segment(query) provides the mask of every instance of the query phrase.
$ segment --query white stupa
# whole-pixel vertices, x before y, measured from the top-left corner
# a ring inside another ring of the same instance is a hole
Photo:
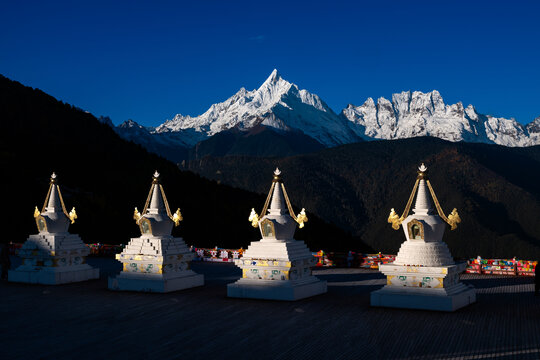
[[[263,239],[250,244],[241,259],[235,260],[235,264],[241,268],[243,272],[242,278],[234,283],[228,285],[227,291],[228,297],[282,300],[296,300],[324,293],[328,290],[326,281],[322,281],[312,275],[311,269],[317,261],[303,241],[298,241],[293,238],[297,223],[302,227],[307,220],[304,208],[296,217],[293,211],[280,176],[281,172],[276,168],[271,188],[261,214],[269,213],[260,219],[253,209],[249,219],[254,227],[259,227]]]
[[[39,233],[34,235],[30,235],[19,251],[19,255],[22,259],[22,264],[14,270],[10,270],[8,274],[8,280],[12,282],[34,283],[54,285],[82,281],[99,278],[99,269],[93,268],[86,263],[86,256],[91,252],[78,235],[68,233],[69,224],[74,222],[77,217],[74,207],[69,214],[67,213],[57,181],[57,177],[54,172],[51,176],[49,188],[45,202],[40,212],[36,206],[34,216]]]
[[[380,271],[387,276],[387,285],[381,289],[371,293],[371,306],[378,306],[448,311],[452,311],[468,305],[476,301],[476,294],[474,288],[465,285],[459,281],[459,274],[465,270],[467,263],[455,263],[446,245],[442,240],[447,222],[453,231],[461,220],[455,208],[447,218],[443,213],[426,173],[427,168],[423,163],[419,168],[418,176],[402,217],[399,217],[392,208],[388,221],[396,231],[401,224],[407,240],[402,244],[394,262],[378,266]],[[415,195],[416,200],[412,215],[407,216]],[[437,213],[435,213],[430,198],[434,201]]]
[[[164,191],[159,181],[159,174],[156,170],[142,216],[135,207],[134,218],[141,231],[141,237],[132,238],[121,254],[116,254],[116,259],[123,263],[123,270],[118,276],[109,278],[108,287],[112,290],[119,290],[153,292],[169,292],[204,285],[204,276],[190,270],[190,264],[195,254],[189,250],[182,238],[174,238],[171,234],[173,225],[177,226],[182,219],[180,208],[172,215]]]

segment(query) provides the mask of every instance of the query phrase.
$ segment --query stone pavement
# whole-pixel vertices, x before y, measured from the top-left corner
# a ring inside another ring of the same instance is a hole
[[[226,297],[226,284],[240,278],[240,270],[231,264],[207,263],[193,263],[193,270],[205,275],[206,286],[165,294],[114,292],[107,290],[106,276],[120,271],[120,263],[107,258],[89,258],[89,264],[101,268],[101,279],[87,282],[55,286],[33,285],[0,282],[0,359],[212,359],[515,359],[540,359],[540,298],[533,297],[533,279],[525,278],[463,274],[462,280],[475,286],[478,292],[478,303],[453,313],[377,308],[369,307],[369,293],[385,284],[383,276],[375,271],[359,269],[316,269],[315,274],[328,282],[328,293],[296,302],[232,299]]]

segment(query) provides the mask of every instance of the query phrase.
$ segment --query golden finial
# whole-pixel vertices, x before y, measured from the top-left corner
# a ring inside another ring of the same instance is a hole
[[[56,182],[57,175],[56,175],[54,171],[51,175],[50,180],[51,183],[56,183]]]
[[[427,167],[423,162],[418,168],[418,179],[426,179],[427,181]]]
[[[36,218],[41,214],[36,205],[34,212],[34,218]]]
[[[250,214],[250,215],[248,219],[251,223],[254,228],[256,228],[258,227],[259,217],[257,213],[255,211],[253,207]]]
[[[71,224],[73,224],[78,217],[75,210],[75,207],[73,207],[68,216],[71,221]]]
[[[155,171],[153,175],[153,183],[157,183],[159,180],[160,173],[156,170]]]
[[[303,228],[304,227],[304,223],[308,221],[307,214],[306,216],[305,210],[303,207],[301,211],[298,215],[296,220],[299,224],[299,228]]]
[[[279,182],[281,179],[280,174],[281,176],[281,171],[276,166],[276,169],[273,174],[274,174],[273,181],[275,182]]]
[[[181,213],[179,207],[176,212],[174,214],[172,218],[172,219],[174,222],[175,226],[178,226],[181,221],[183,221],[183,217]]]

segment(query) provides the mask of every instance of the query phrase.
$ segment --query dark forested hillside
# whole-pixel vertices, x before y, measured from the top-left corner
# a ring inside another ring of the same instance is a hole
[[[278,159],[257,159],[246,157],[207,158],[189,163],[188,168],[212,179],[218,179],[225,183],[258,192],[264,191],[261,181],[272,168],[279,166],[289,190],[306,209],[361,238],[375,249],[395,254],[404,238],[402,230],[394,231],[386,221],[392,206],[401,214],[415,181],[417,166],[423,162],[427,165],[432,184],[445,212],[457,207],[463,221],[456,231],[446,231],[445,239],[455,257],[466,257],[480,255],[487,257],[509,257],[536,258],[540,256],[540,147],[510,148],[494,145],[448,142],[434,138],[415,138],[402,140],[359,143],[324,150],[318,153]]]
[[[41,207],[45,198],[50,174],[56,171],[67,208],[75,206],[80,219],[70,228],[70,232],[79,233],[85,242],[126,243],[130,237],[139,235],[138,230],[132,218],[134,206],[144,206],[154,169],[159,171],[171,208],[181,207],[185,220],[172,234],[184,237],[187,243],[199,246],[244,247],[259,236],[258,230],[253,229],[247,220],[251,207],[262,207],[264,196],[222,185],[186,171],[180,171],[173,163],[148,152],[136,144],[122,140],[109,126],[101,123],[92,115],[61,102],[46,94],[0,76],[0,155],[2,199],[6,213],[3,218],[1,242],[10,241],[22,242],[29,234],[37,232],[33,217],[34,206]],[[347,249],[354,240],[345,232],[312,216],[304,229],[297,231],[296,237],[304,239],[312,249],[324,248]],[[262,187],[269,187],[272,177],[270,170],[260,178]],[[361,249],[362,245],[355,239],[355,247]],[[293,203],[297,197],[291,193]]]
[[[267,126],[259,125],[245,131],[241,131],[235,128],[221,132],[197,144],[190,150],[189,159],[198,159],[208,156],[225,156],[249,154],[249,156],[260,157],[264,157],[289,156],[299,154],[304,154],[321,150],[325,147],[312,138],[300,132],[279,132]]]

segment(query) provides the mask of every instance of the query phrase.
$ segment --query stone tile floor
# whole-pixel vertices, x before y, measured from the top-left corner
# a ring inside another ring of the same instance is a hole
[[[526,278],[464,274],[461,279],[477,288],[477,303],[453,313],[377,308],[369,307],[369,293],[381,287],[386,280],[376,271],[357,269],[331,269],[315,270],[316,275],[328,282],[328,294],[294,302],[230,299],[226,297],[226,284],[237,280],[242,273],[233,264],[193,263],[193,269],[206,276],[206,286],[167,294],[153,294],[107,291],[106,276],[120,272],[120,264],[113,259],[89,258],[89,264],[100,267],[102,274],[99,280],[56,286],[31,285],[0,282],[0,359],[219,359],[540,359],[540,297],[533,297],[533,280]]]

